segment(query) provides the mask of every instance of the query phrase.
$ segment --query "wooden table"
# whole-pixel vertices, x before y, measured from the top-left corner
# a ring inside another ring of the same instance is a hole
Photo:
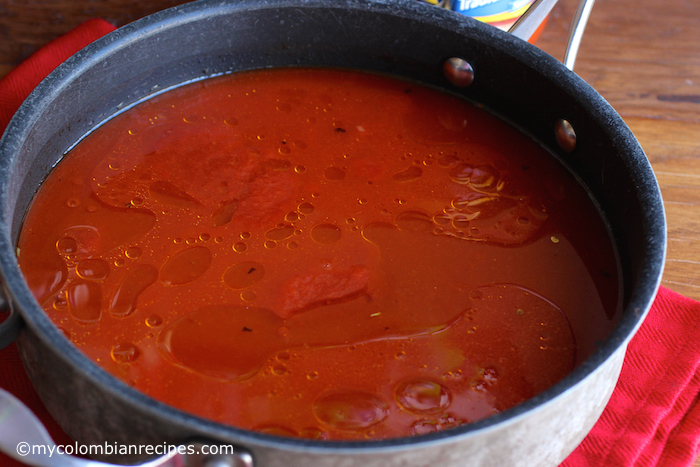
[[[608,100],[630,126],[648,155],[660,183],[668,218],[669,245],[663,285],[689,297],[700,300],[700,3],[696,0],[597,0],[577,59],[576,72]],[[92,17],[101,17],[119,26],[152,12],[185,2],[174,0],[0,0],[0,78],[40,46]],[[537,45],[558,59],[562,60],[570,22],[579,0],[559,0]]]

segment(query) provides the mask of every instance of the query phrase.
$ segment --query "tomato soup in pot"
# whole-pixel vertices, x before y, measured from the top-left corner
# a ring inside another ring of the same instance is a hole
[[[479,420],[517,405],[555,384],[595,350],[595,341],[606,338],[620,315],[620,283],[617,254],[604,219],[585,188],[558,160],[521,132],[471,103],[409,81],[347,70],[302,68],[249,71],[199,81],[158,95],[109,120],[79,142],[56,167],[35,196],[19,239],[18,260],[29,286],[46,313],[74,345],[110,373],[152,397],[183,410],[225,424],[277,435],[319,439],[376,439],[425,434]]]

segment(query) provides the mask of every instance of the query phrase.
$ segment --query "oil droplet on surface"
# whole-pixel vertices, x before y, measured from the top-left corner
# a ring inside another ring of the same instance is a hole
[[[185,191],[168,181],[156,181],[149,186],[149,193],[151,198],[161,203],[167,204],[175,207],[194,208],[202,205],[193,197]]]
[[[211,221],[214,226],[222,226],[227,224],[231,222],[235,214],[238,210],[240,204],[238,199],[231,199],[233,200],[224,201],[220,202],[218,207],[211,215]]]
[[[321,395],[315,402],[313,408],[314,415],[322,423],[333,428],[350,431],[360,431],[380,423],[388,416],[388,405],[380,398],[374,394],[358,391],[348,390],[346,391],[332,391]]]
[[[162,267],[160,271],[160,280],[167,285],[180,285],[194,281],[205,273],[211,264],[213,257],[211,251],[207,248],[202,246],[198,246],[183,250],[177,253],[166,262]]]
[[[393,175],[393,179],[398,182],[408,182],[419,179],[423,172],[421,168],[416,166],[412,166],[404,170]]]
[[[123,258],[119,258],[114,261],[114,265],[117,267],[123,267],[126,263],[126,262]]]
[[[294,170],[295,170],[295,172],[300,174],[306,172],[306,167],[302,165],[297,165]]]
[[[200,233],[199,239],[200,241],[205,242],[209,240],[210,240],[211,236],[209,234],[205,233],[201,234]]]
[[[67,299],[71,316],[77,321],[84,324],[88,324],[96,322],[101,318],[102,310],[102,288],[97,282],[77,281],[69,285],[67,289]]]
[[[340,228],[332,224],[320,224],[313,227],[310,234],[312,239],[318,243],[325,244],[329,244],[333,243],[337,241],[341,238],[342,234]]]
[[[449,177],[453,182],[464,185],[469,184],[471,180],[471,178],[474,168],[471,164],[462,163],[450,169],[448,173]]]
[[[279,376],[282,375],[286,374],[288,371],[286,366],[278,363],[278,364],[273,365],[272,369],[272,373]]]
[[[157,327],[163,324],[163,319],[160,315],[156,314],[152,314],[144,320],[147,326],[153,328],[153,327]]]
[[[291,165],[290,161],[286,160],[278,159],[269,159],[265,161],[265,166],[268,170],[275,171],[286,171],[290,169]]]
[[[251,233],[247,231],[243,231],[245,232],[241,232],[240,237],[240,238],[246,240],[244,239],[249,239],[251,237]]]
[[[65,294],[59,294],[55,299],[53,304],[53,308],[60,311],[68,307],[68,302],[66,298]]]
[[[298,248],[298,243],[296,242],[290,242],[287,244],[287,248],[291,250]]]
[[[308,215],[314,212],[315,208],[312,203],[304,202],[306,203],[302,203],[298,206],[298,210],[301,214]]]
[[[441,225],[445,225],[449,224],[451,220],[449,215],[448,215],[444,213],[440,213],[433,216],[433,222],[436,224]]]
[[[491,165],[483,165],[473,169],[470,182],[473,187],[483,190],[490,191],[495,191],[500,177],[499,171]]]
[[[282,224],[282,225],[270,230],[265,233],[265,237],[270,240],[279,241],[285,240],[290,237],[294,234],[294,226],[287,224]]]
[[[396,400],[401,407],[407,411],[419,414],[436,413],[441,412],[451,404],[451,396],[447,389],[435,382],[427,380],[410,380],[400,383],[397,387],[395,393]]]
[[[125,254],[127,258],[132,259],[136,259],[142,256],[143,252],[141,248],[137,247],[130,247],[126,250]]]
[[[63,237],[56,242],[56,247],[59,253],[68,254],[72,254],[78,252],[78,245],[77,241],[73,238],[69,237]]]
[[[131,343],[121,343],[114,346],[111,351],[111,356],[113,360],[117,363],[124,364],[131,363],[138,359],[140,355],[140,351],[137,346]]]
[[[317,379],[319,375],[318,372],[314,371],[307,374],[307,379],[309,380],[313,380]]]
[[[452,166],[458,163],[460,159],[457,156],[453,155],[444,155],[439,158],[437,162],[440,167],[447,168]]]
[[[278,353],[275,358],[279,361],[281,362],[285,362],[290,360],[291,358],[291,354],[287,351],[283,351],[279,353]]]
[[[324,178],[330,181],[337,181],[342,180],[346,177],[346,173],[343,169],[336,167],[332,166],[324,169]]]
[[[79,262],[76,267],[76,272],[81,278],[91,280],[103,280],[110,274],[110,265],[106,261],[99,259],[87,259]]]
[[[452,220],[452,224],[454,228],[461,229],[465,229],[469,228],[470,222],[469,218],[467,216],[461,215],[456,215]]]
[[[277,242],[273,240],[268,240],[264,242],[264,247],[267,249],[272,249],[276,247],[277,246]]]
[[[396,218],[396,225],[400,230],[412,232],[430,232],[433,228],[433,221],[429,216],[423,213],[415,211],[408,211],[399,214]]]
[[[242,262],[231,267],[224,273],[223,280],[228,287],[235,289],[244,289],[254,284],[262,279],[265,274],[265,269],[263,265],[257,262]]]
[[[257,297],[257,295],[255,292],[251,291],[247,290],[249,291],[243,291],[240,295],[241,299],[246,302],[250,302],[254,301]]]
[[[293,222],[298,220],[299,218],[298,213],[297,213],[293,211],[291,212],[290,212],[285,216],[285,220],[288,222]]]
[[[239,253],[246,251],[248,248],[247,244],[244,242],[238,242],[233,245],[233,250]]]
[[[135,311],[138,298],[144,290],[158,279],[158,271],[156,267],[148,264],[140,264],[127,272],[118,287],[112,299],[110,307],[110,312],[113,316],[122,317],[128,316]]]
[[[66,203],[68,207],[76,207],[80,205],[80,200],[76,198],[69,198]]]

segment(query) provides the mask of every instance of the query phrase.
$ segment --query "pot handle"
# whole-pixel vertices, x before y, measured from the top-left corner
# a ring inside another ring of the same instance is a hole
[[[113,446],[107,443],[94,446],[76,445],[57,446],[54,442],[41,422],[21,401],[8,392],[0,388],[0,450],[12,458],[24,464],[39,467],[119,467],[114,465],[73,456],[67,453],[73,452],[80,447],[87,448]],[[252,455],[243,449],[234,446],[202,442],[193,442],[175,446],[168,446],[168,452],[160,457],[133,467],[254,467]],[[165,448],[164,444],[152,447]]]
[[[565,51],[564,64],[569,70],[573,71],[577,54],[583,34],[595,0],[580,0],[570,28],[567,46]],[[557,2],[557,0],[535,0],[528,10],[512,25],[508,32],[519,38],[527,41],[533,34]]]
[[[0,349],[2,349],[16,340],[24,324],[18,312],[11,306],[4,290],[0,290],[0,315],[9,313],[6,319],[0,323]]]

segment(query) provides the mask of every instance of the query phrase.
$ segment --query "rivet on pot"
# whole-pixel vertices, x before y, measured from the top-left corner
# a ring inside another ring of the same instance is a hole
[[[558,119],[555,125],[555,137],[557,142],[561,149],[568,153],[573,152],[576,146],[577,139],[576,134],[571,124],[566,119]]]
[[[443,65],[443,71],[446,78],[454,85],[458,87],[466,87],[472,84],[474,77],[474,71],[471,65],[464,59],[456,57],[452,57],[445,61]]]

